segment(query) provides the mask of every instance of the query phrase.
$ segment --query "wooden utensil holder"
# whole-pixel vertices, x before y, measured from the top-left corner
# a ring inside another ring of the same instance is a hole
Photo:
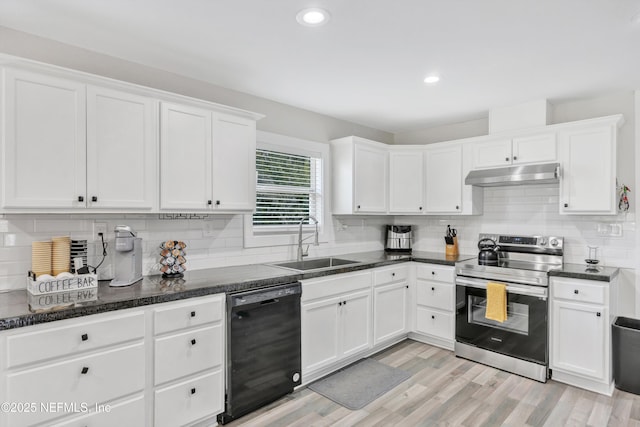
[[[453,238],[453,245],[446,244],[445,247],[445,255],[448,257],[454,257],[459,255],[458,247],[458,243],[457,236]]]

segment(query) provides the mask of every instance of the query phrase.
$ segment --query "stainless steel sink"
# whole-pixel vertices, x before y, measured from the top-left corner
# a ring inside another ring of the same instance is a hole
[[[294,261],[276,264],[274,264],[275,266],[297,270],[305,271],[328,268],[346,265],[359,263],[359,261],[355,261],[331,257],[326,258],[319,258],[300,261]]]

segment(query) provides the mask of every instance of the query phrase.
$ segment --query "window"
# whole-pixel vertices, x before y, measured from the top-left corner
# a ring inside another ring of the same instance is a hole
[[[258,148],[256,152],[256,170],[257,174],[256,201],[256,211],[253,215],[253,223],[254,231],[267,231],[288,230],[292,226],[297,226],[302,218],[306,218],[303,223],[310,224],[309,216],[314,216],[321,224],[322,220],[322,158]]]
[[[321,240],[326,229],[325,224],[328,181],[328,167],[329,145],[271,133],[258,131],[256,158],[256,211],[251,215],[245,215],[244,224],[244,237],[245,247],[251,247],[296,244],[300,220],[304,218],[303,229],[311,230],[315,228],[315,223],[307,217],[312,216],[317,220]]]

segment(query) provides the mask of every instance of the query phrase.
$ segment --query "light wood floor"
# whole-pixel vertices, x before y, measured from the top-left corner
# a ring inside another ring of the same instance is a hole
[[[304,427],[317,426],[527,426],[640,426],[640,397],[616,389],[612,398],[552,381],[541,383],[456,357],[451,352],[414,341],[407,340],[374,356],[379,361],[412,373],[411,378],[360,410],[351,411],[306,388],[301,389],[275,402],[228,425],[233,427],[244,426],[267,426],[271,427],[298,426]]]

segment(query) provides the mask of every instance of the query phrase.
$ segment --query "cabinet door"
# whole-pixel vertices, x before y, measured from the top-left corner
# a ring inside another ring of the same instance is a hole
[[[6,68],[4,76],[3,118],[4,124],[4,154],[2,178],[3,194],[3,208],[62,208],[85,207],[86,187],[86,130],[85,107],[85,85],[71,81]]]
[[[472,144],[473,156],[473,169],[505,166],[509,166],[511,163],[511,139],[496,139]]]
[[[154,204],[156,189],[156,134],[155,103],[152,99],[98,87],[88,86],[87,91],[87,195],[88,207],[99,208],[122,208],[151,209]]]
[[[439,147],[434,149],[427,147],[426,152],[426,209],[427,213],[457,213],[461,212],[462,196],[462,148],[459,144],[452,147]]]
[[[382,286],[374,288],[374,346],[388,339],[405,334],[407,330],[407,301],[408,287],[407,282],[403,282]]]
[[[560,160],[562,165],[560,192],[560,213],[569,214],[616,214],[615,195],[616,129],[615,124],[577,130],[567,130],[559,133]]]
[[[517,137],[512,140],[512,164],[538,163],[543,162],[551,162],[557,160],[556,143],[555,134],[543,134],[524,137]]]
[[[213,167],[212,172],[214,209],[228,211],[251,210],[255,209],[256,189],[255,161],[256,153],[256,132],[255,121],[230,115],[216,113],[213,117]]]
[[[346,357],[371,347],[371,322],[372,318],[371,309],[371,293],[370,290],[357,293],[342,297],[341,316],[341,322],[342,338],[341,343],[342,355]]]
[[[389,183],[389,209],[390,213],[412,213],[414,214],[423,212],[424,184],[424,159],[422,150],[417,150],[413,151],[391,151],[389,154]]]
[[[553,301],[551,336],[552,336],[551,368],[582,375],[601,380],[605,377],[605,353],[609,347],[605,340],[605,330],[608,320],[608,311],[604,307],[560,301]]]
[[[341,299],[337,298],[332,298],[313,303],[302,304],[301,309],[301,356],[303,376],[310,372],[335,362],[339,359],[340,355],[339,350],[339,339],[340,335],[339,322],[340,309],[342,308]]]
[[[387,150],[356,143],[354,149],[354,213],[386,213],[387,207],[387,198],[386,194],[387,184]],[[334,183],[334,185],[340,185],[340,183]]]
[[[203,210],[208,209],[208,202],[212,201],[211,180],[211,112],[207,110],[172,104],[163,103],[161,107],[161,141],[160,150],[161,164],[160,177],[161,197],[160,206],[164,209],[174,209]]]

